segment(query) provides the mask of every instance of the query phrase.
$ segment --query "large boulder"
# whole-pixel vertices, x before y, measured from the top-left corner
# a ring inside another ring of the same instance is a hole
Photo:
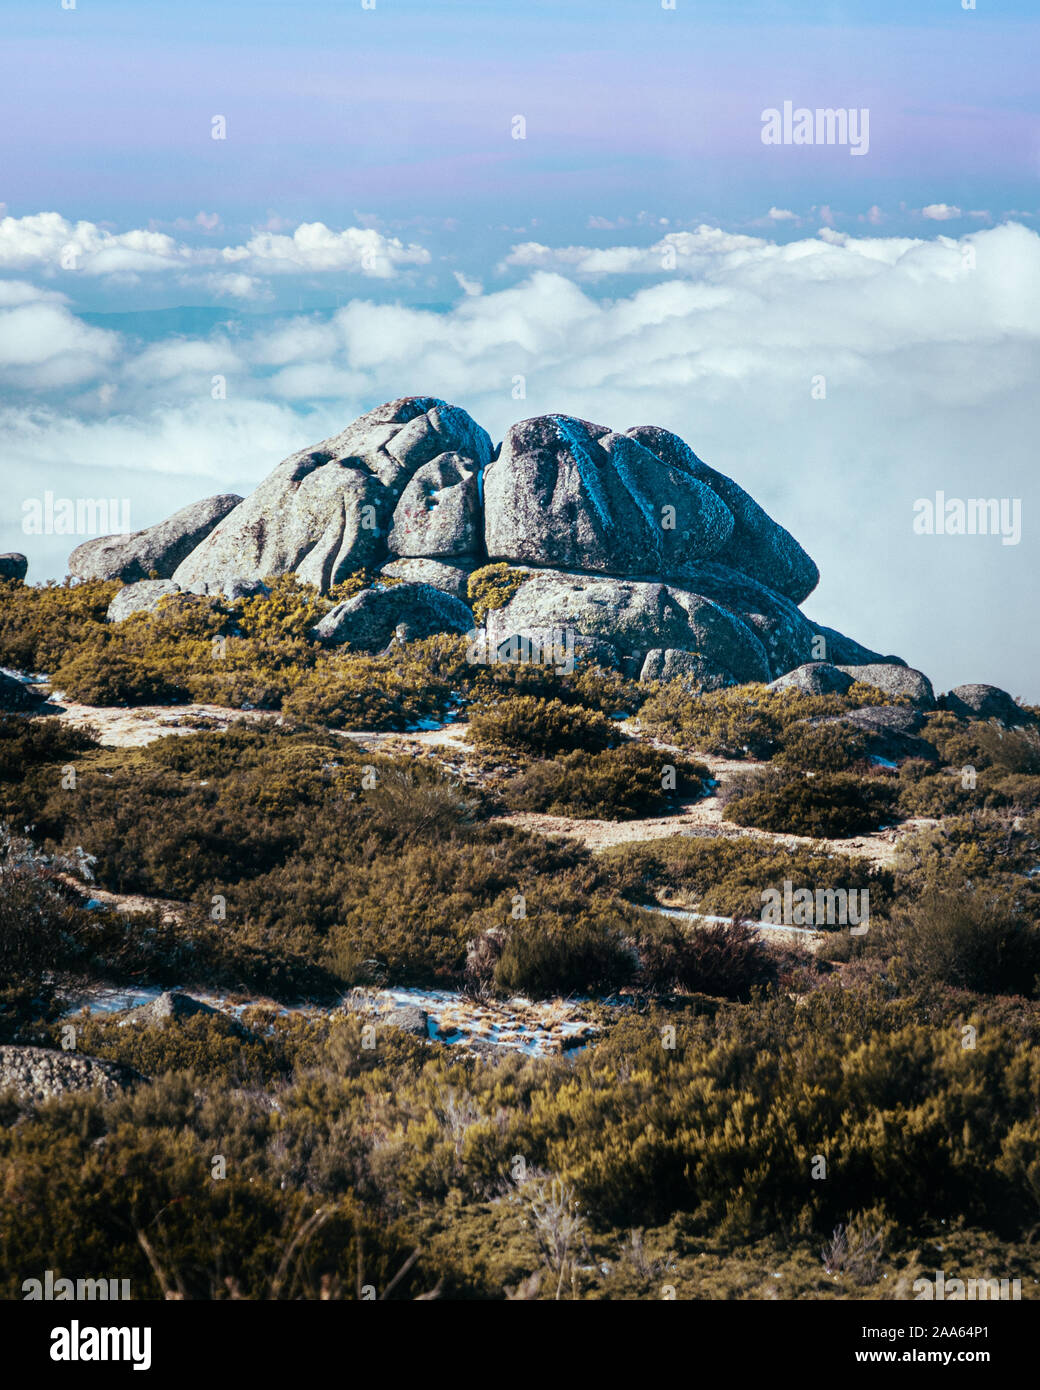
[[[705,558],[716,553],[732,534],[733,518],[715,494],[683,470],[661,460],[635,440],[584,420],[551,414],[520,422],[509,429],[498,456],[484,474],[485,538],[489,559],[626,576],[664,575],[683,560]]]
[[[470,574],[479,566],[477,561],[460,559],[449,564],[430,558],[396,558],[380,567],[379,574],[393,579],[410,581],[430,585],[465,602],[468,598],[468,582]]]
[[[802,602],[819,582],[819,572],[815,564],[794,538],[776,522],[733,480],[705,464],[681,438],[657,426],[639,426],[628,430],[627,434],[677,471],[697,481],[715,493],[734,520],[729,534],[712,555],[717,561],[759,580],[796,603]]]
[[[398,584],[369,588],[331,609],[311,631],[314,637],[330,645],[348,643],[356,650],[374,652],[385,649],[393,640],[404,641],[421,639],[441,632],[466,633],[472,629],[474,620],[471,610],[459,600],[427,584],[402,582]]]
[[[16,552],[0,554],[0,580],[14,580],[20,582],[24,581],[28,567],[28,561],[26,555]]]
[[[694,652],[680,650],[654,648],[648,651],[639,674],[640,682],[657,681],[668,682],[681,678],[687,688],[700,694],[743,683],[735,675],[710,657]]]
[[[101,537],[84,542],[71,553],[68,563],[69,575],[86,580],[121,580],[127,584],[148,579],[154,570],[159,579],[168,579],[187,557],[243,499],[235,494],[221,494],[187,506],[156,525],[134,533]]]
[[[497,647],[517,636],[541,647],[552,642],[554,633],[573,631],[577,653],[620,666],[633,675],[639,675],[651,649],[697,652],[719,672],[722,683],[769,679],[768,657],[754,630],[737,615],[704,596],[673,585],[551,570],[529,570],[527,579],[503,608],[489,611],[485,622],[491,643]]]
[[[179,566],[172,577],[186,589],[200,582],[294,573],[323,592],[358,569],[374,567],[388,557],[387,539],[396,509],[413,477],[423,466],[444,455],[454,455],[455,464],[478,474],[491,456],[491,438],[462,410],[432,397],[407,397],[388,403],[360,417],[342,433],[285,459]],[[456,498],[433,528],[441,544],[451,529],[446,518],[461,511]],[[451,465],[444,464],[444,477],[449,476]]]
[[[27,712],[37,709],[43,701],[43,697],[21,681],[0,670],[0,710],[4,711]]]
[[[442,454],[417,469],[405,487],[393,515],[388,545],[391,552],[404,557],[462,557],[475,555],[482,545],[483,532],[476,463],[454,452]]]
[[[791,671],[771,682],[769,688],[776,691],[795,691],[809,695],[843,694],[853,685],[853,678],[844,671],[826,662],[810,662],[797,667]]]
[[[908,698],[913,706],[920,709],[932,710],[937,707],[931,683],[923,673],[907,666],[882,663],[872,663],[863,665],[840,666],[839,669],[860,683],[871,686],[890,696]]]
[[[946,709],[961,718],[986,720],[995,719],[1007,726],[1024,726],[1035,722],[1032,715],[1020,707],[1006,691],[994,686],[983,684],[965,684],[954,688],[941,700]]]
[[[156,611],[162,601],[167,598],[182,593],[180,586],[170,579],[161,580],[142,580],[126,586],[118,591],[112,599],[106,612],[106,617],[109,622],[121,622],[136,613],[144,612],[149,613]]]
[[[124,1065],[67,1051],[31,1046],[2,1045],[0,1049],[0,1093],[11,1090],[21,1101],[40,1103],[71,1091],[96,1090],[106,1098],[112,1098],[143,1080],[139,1073]]]

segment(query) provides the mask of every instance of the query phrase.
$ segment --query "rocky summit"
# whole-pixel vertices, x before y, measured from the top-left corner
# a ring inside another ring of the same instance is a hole
[[[921,704],[932,700],[926,678],[895,673],[906,664],[811,621],[799,608],[819,582],[818,568],[799,543],[734,481],[704,463],[679,436],[651,424],[620,431],[565,415],[541,416],[514,424],[498,447],[465,410],[436,398],[417,396],[390,401],[363,415],[339,434],[286,459],[244,500],[225,495],[189,507],[144,533],[89,542],[72,554],[73,574],[129,580],[108,614],[116,622],[181,592],[240,596],[270,577],[291,573],[324,592],[361,569],[377,575],[374,585],[325,617],[317,636],[370,651],[437,632],[462,632],[473,626],[467,590],[469,575],[490,563],[507,566],[509,599],[487,615],[487,634],[495,651],[520,641],[542,651],[562,629],[573,634],[576,653],[650,680],[685,675],[701,690],[778,678],[823,661],[835,680],[860,675],[883,688],[907,687]]]

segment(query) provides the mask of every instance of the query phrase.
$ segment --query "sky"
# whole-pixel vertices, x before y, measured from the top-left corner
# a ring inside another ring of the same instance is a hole
[[[128,499],[135,529],[212,492],[249,491],[283,456],[333,433],[384,398],[427,393],[462,404],[498,439],[514,420],[556,410],[618,428],[654,422],[679,432],[705,461],[736,479],[800,540],[822,569],[807,614],[926,671],[939,689],[982,680],[1040,702],[1036,640],[1036,442],[1040,435],[1040,119],[1036,107],[1040,14],[1033,0],[876,0],[869,4],[546,0],[415,3],[410,0],[228,0],[142,6],[138,0],[5,0],[0,25],[0,463],[4,478],[0,549],[27,553],[32,581],[61,576],[77,536],[24,534],[25,504],[45,496]],[[995,497],[1021,518],[1017,536],[915,533],[915,503]],[[788,102],[788,143],[765,142],[773,110],[781,127]],[[804,107],[811,137],[796,143],[791,126]]]

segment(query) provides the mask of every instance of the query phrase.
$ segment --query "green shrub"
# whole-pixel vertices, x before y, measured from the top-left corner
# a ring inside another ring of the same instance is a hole
[[[876,871],[862,858],[839,854],[826,854],[803,847],[789,849],[756,836],[702,837],[676,835],[665,838],[612,846],[597,856],[617,890],[631,901],[642,903],[656,899],[680,899],[705,914],[759,918],[762,906],[761,890],[787,881],[815,892],[819,889],[869,889],[873,906],[878,910],[891,898],[892,882],[889,871]]]
[[[511,930],[495,965],[493,979],[498,989],[508,994],[525,994],[537,998],[575,993],[598,993],[616,990],[631,978],[636,968],[635,952],[620,923],[582,915],[568,920],[549,913],[521,922]]]
[[[621,820],[676,811],[681,803],[703,795],[710,779],[706,766],[637,744],[631,744],[594,754],[577,751],[547,762],[537,762],[505,784],[501,796],[510,811],[532,811],[561,816]]]
[[[581,749],[587,752],[598,752],[620,743],[623,737],[616,724],[597,711],[566,705],[557,699],[549,700],[521,695],[507,697],[490,706],[475,708],[470,715],[469,736],[477,746],[512,748],[542,756]]]
[[[512,568],[503,561],[481,567],[470,574],[467,583],[467,593],[471,609],[478,624],[483,623],[488,612],[504,607],[530,576],[523,572]]]
[[[188,695],[186,688],[172,680],[158,667],[133,660],[122,652],[115,641],[98,641],[93,647],[82,647],[67,660],[61,662],[51,674],[52,686],[76,702],[98,707],[172,703],[186,699]]]
[[[66,764],[87,751],[96,748],[95,731],[85,727],[76,727],[63,723],[57,718],[36,716],[29,718],[20,715],[0,713],[0,782],[21,780],[29,768],[45,764]]]
[[[786,729],[810,718],[837,715],[862,706],[892,703],[881,691],[855,683],[845,695],[807,695],[797,691],[772,691],[762,684],[752,683],[692,696],[679,679],[657,688],[640,709],[640,718],[649,733],[663,740],[726,757],[770,758],[783,742]]]
[[[754,988],[763,988],[775,982],[777,973],[775,961],[754,926],[744,921],[685,925],[675,920],[663,917],[640,938],[641,977],[649,988],[667,991],[684,990],[738,1000],[747,1000]]]
[[[909,976],[987,994],[1019,994],[1036,998],[1040,981],[1040,929],[1008,903],[978,890],[924,896],[910,908],[894,913],[885,934],[885,944],[894,951]]]
[[[782,746],[774,759],[776,763],[806,771],[821,772],[842,772],[866,761],[868,754],[868,741],[865,733],[840,724],[824,724],[816,725],[800,722],[789,726],[782,733]]]
[[[733,822],[779,833],[840,839],[871,832],[890,822],[895,814],[895,789],[887,783],[842,773],[807,776],[770,771],[758,773],[726,807],[726,816]]]

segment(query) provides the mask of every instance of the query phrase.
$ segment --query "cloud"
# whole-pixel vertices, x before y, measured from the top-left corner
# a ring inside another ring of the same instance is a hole
[[[943,203],[926,205],[921,210],[921,215],[928,220],[941,221],[958,219],[962,216],[961,208]]]
[[[350,227],[336,233],[320,222],[300,224],[291,236],[265,232],[257,235],[243,246],[225,248],[219,253],[225,262],[237,264],[244,263],[254,272],[273,274],[308,272],[348,272],[389,279],[400,267],[429,264],[431,258],[429,252],[420,246],[403,244],[397,237],[386,237],[373,228]]]
[[[0,335],[20,356],[0,367],[10,403],[1,421],[14,498],[50,486],[60,495],[96,495],[99,477],[126,478],[144,507],[170,510],[212,492],[249,488],[286,454],[335,432],[366,408],[408,392],[440,395],[469,409],[498,439],[516,418],[560,410],[618,428],[652,421],[677,431],[710,463],[735,477],[805,544],[821,566],[824,582],[805,607],[812,617],[921,666],[941,686],[982,679],[1040,698],[1034,651],[991,615],[1032,610],[1040,600],[1027,527],[1040,504],[1032,454],[1037,425],[1034,383],[1040,371],[1040,235],[1016,223],[954,237],[859,236],[831,231],[782,244],[708,228],[672,234],[648,248],[608,247],[607,261],[641,274],[673,246],[676,270],[608,298],[596,297],[591,249],[527,243],[510,253],[528,272],[517,285],[464,297],[441,314],[373,297],[355,299],[331,314],[242,320],[238,337],[172,338],[137,351],[130,339],[86,328],[54,293],[3,281],[0,313],[32,315],[24,330]],[[949,496],[1022,497],[1025,535],[1019,547],[986,547],[985,539],[913,536],[913,501],[941,490]],[[45,411],[24,406],[25,389],[48,390]],[[211,399],[214,374],[226,376],[227,400]],[[16,534],[4,534],[0,548],[27,549]],[[34,558],[59,573],[64,555]]]
[[[87,325],[70,311],[64,296],[20,281],[0,281],[0,389],[42,391],[70,389],[95,378],[118,358],[119,340],[116,334]]]
[[[578,246],[552,248],[537,242],[526,242],[514,246],[500,264],[499,269],[539,269],[560,271],[591,278],[619,274],[660,274],[674,271],[696,274],[721,254],[742,253],[765,246],[766,241],[701,224],[696,230],[670,233],[648,247],[624,246],[593,248]]]
[[[89,276],[123,278],[172,272],[198,273],[198,281],[220,297],[253,298],[263,293],[259,277],[290,274],[348,273],[374,279],[390,279],[403,269],[429,264],[431,257],[426,248],[383,235],[373,228],[349,227],[337,232],[320,222],[302,223],[290,235],[264,230],[243,244],[220,247],[187,245],[160,231],[136,229],[116,234],[89,221],[70,222],[56,212],[44,212],[20,218],[0,218],[0,271],[78,272]],[[216,214],[199,213],[191,227],[210,234],[220,222]]]
[[[798,216],[793,211],[771,207],[768,212],[767,217],[775,222],[786,221],[798,221]]]
[[[453,275],[456,281],[465,294],[474,297],[483,294],[483,286],[481,282],[467,277],[462,272],[454,271]]]

